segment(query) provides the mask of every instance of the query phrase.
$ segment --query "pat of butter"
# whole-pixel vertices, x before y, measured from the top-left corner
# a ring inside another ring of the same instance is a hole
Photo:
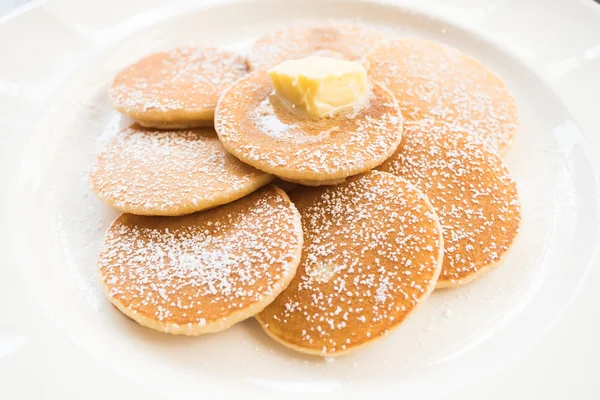
[[[321,117],[327,115],[332,115],[340,111],[353,108],[364,100],[369,90],[366,70],[360,63],[325,57],[310,56],[302,59],[284,61],[267,71],[274,84],[276,95],[288,105],[312,117]]]

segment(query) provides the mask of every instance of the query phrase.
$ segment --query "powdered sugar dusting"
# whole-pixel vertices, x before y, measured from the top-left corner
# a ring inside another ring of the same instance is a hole
[[[395,150],[401,138],[402,119],[397,105],[392,95],[384,89],[375,85],[368,104],[352,113],[338,115],[331,118],[309,119],[290,111],[273,93],[272,82],[266,72],[260,71],[251,74],[237,82],[223,95],[215,116],[215,127],[225,148],[243,161],[260,169],[285,178],[318,180],[343,178],[376,166]]]
[[[328,354],[345,351],[381,336],[400,323],[433,288],[439,274],[442,248],[441,232],[436,214],[421,193],[407,182],[389,175],[373,171],[333,187],[303,188],[292,191],[291,196],[301,214],[305,240],[302,260],[295,278],[288,288],[268,307],[259,316],[262,323],[274,334],[285,341],[317,353]]]
[[[177,131],[162,131],[142,128],[134,125],[117,134],[108,144],[91,170],[90,179],[93,189],[100,198],[115,207],[127,212],[148,215],[176,215],[195,211],[232,201],[269,182],[272,178],[264,173],[242,163],[225,151],[212,128]]]
[[[168,113],[174,111],[201,109],[213,110],[222,91],[247,72],[244,58],[237,54],[214,48],[198,47],[196,48],[181,48],[148,56],[121,71],[115,78],[109,90],[109,95],[117,108],[126,112],[136,113],[139,118],[148,112]]]
[[[297,25],[287,29],[265,35],[255,42],[248,56],[248,63],[253,70],[267,69],[285,60],[303,58],[312,55],[344,59],[355,61],[362,59],[366,53],[382,40],[382,34],[374,29],[363,25],[334,22],[322,24],[309,23]]]
[[[476,60],[463,54],[457,50],[432,41],[411,38],[402,40],[392,40],[377,47],[366,59],[370,77],[386,86],[395,94],[406,121],[416,121],[431,118],[454,124],[463,131],[479,136],[487,147],[494,151],[502,150],[507,146],[518,129],[518,116],[514,100],[501,80],[488,69]]]
[[[261,131],[275,139],[292,142],[296,144],[313,143],[319,142],[327,138],[332,132],[339,131],[340,128],[336,126],[331,127],[326,130],[313,134],[305,134],[299,124],[293,123],[289,124],[282,122],[274,111],[271,102],[271,97],[263,100],[253,113],[252,118],[255,122]]]
[[[395,155],[377,169],[398,175],[412,182],[426,194],[436,209],[444,231],[445,247],[444,266],[439,280],[459,281],[499,261],[508,250],[518,232],[520,223],[520,206],[516,186],[509,171],[495,153],[487,150],[478,139],[444,123],[427,120],[418,122],[405,122],[403,141]]]
[[[299,217],[293,206],[273,187],[268,187],[239,201],[204,213],[175,218],[147,217],[124,214],[116,220],[107,233],[99,257],[100,272],[111,299],[129,309],[131,313],[172,325],[185,326],[191,323],[190,329],[222,319],[280,292],[291,275],[295,272],[297,256],[302,242],[299,232]]]

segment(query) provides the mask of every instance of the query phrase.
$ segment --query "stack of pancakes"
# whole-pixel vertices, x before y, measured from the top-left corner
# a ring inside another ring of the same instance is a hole
[[[327,356],[341,355],[383,336],[401,324],[434,289],[464,285],[496,267],[518,234],[521,216],[516,185],[499,154],[508,147],[519,126],[514,100],[500,79],[478,61],[450,47],[422,39],[386,38],[374,28],[338,23],[297,26],[258,38],[247,57],[211,47],[184,48],[153,54],[119,72],[108,91],[115,108],[137,122],[114,136],[89,172],[92,189],[102,201],[123,212],[109,228],[99,255],[100,276],[110,301],[126,315],[145,326],[168,333],[194,335],[223,330],[254,315],[269,336],[289,347],[305,353]],[[282,61],[317,54],[365,63],[373,89],[369,101],[359,109],[336,116],[313,119],[288,109],[276,96],[266,69]]]

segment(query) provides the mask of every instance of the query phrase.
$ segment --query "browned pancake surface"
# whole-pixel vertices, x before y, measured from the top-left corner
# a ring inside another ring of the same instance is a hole
[[[187,214],[233,201],[248,194],[269,182],[272,177],[241,162],[226,151],[220,143],[213,128],[200,128],[191,130],[169,131],[142,128],[136,124],[118,133],[99,156],[90,173],[90,180],[92,188],[98,197],[110,205],[122,211],[142,215],[165,215],[170,216]]]
[[[292,112],[276,97],[270,77],[263,71],[257,71],[239,80],[226,91],[220,101],[215,116],[215,128],[224,147],[242,161],[266,172],[291,180],[334,180],[357,174],[377,166],[392,154],[400,142],[402,131],[402,117],[393,96],[379,85],[373,84],[373,91],[367,104],[358,110],[348,114],[341,114],[331,118],[325,117],[314,119]]]
[[[360,60],[376,45],[382,40],[382,34],[372,28],[359,25],[339,23],[299,25],[263,36],[254,43],[248,57],[248,64],[252,70],[267,69],[286,60],[303,58],[309,56],[317,56],[337,58],[352,61]]]
[[[396,97],[406,121],[418,121],[430,118],[455,124],[461,130],[480,136],[486,146],[495,151],[502,151],[508,146],[518,129],[519,123],[517,110],[514,99],[502,81],[491,71],[475,59],[465,55],[455,49],[435,42],[422,39],[411,38],[392,40],[377,47],[367,58],[367,64],[371,78],[382,83],[392,91]]]
[[[101,278],[111,302],[127,315],[143,325],[165,332],[191,335],[222,330],[257,313],[285,288],[293,276],[299,261],[302,243],[300,218],[296,209],[282,190],[270,185],[238,201],[215,209],[182,217],[148,217],[123,214],[112,225],[106,234],[98,259]]]
[[[214,48],[204,47],[182,48],[150,55],[127,67],[117,74],[109,89],[109,96],[116,109],[128,115],[145,126],[161,127],[163,125],[180,128],[187,126],[205,125],[212,122],[215,108],[220,94],[233,82],[246,74],[247,70],[244,58],[238,54]]]
[[[369,171],[336,186],[298,188],[289,195],[301,214],[304,239],[302,259],[295,278],[285,291],[257,317],[267,333],[282,344],[305,353],[333,356],[347,352],[381,337],[400,324],[433,289],[440,271],[443,251],[442,235],[437,216],[424,195],[404,179],[376,171]]]
[[[476,138],[444,123],[426,120],[419,123],[406,123],[403,140],[395,155],[377,169],[403,177],[413,183],[425,193],[437,211],[444,233],[445,251],[443,268],[438,283],[438,287],[456,286],[471,281],[497,264],[508,250],[517,235],[521,221],[520,206],[516,185],[509,172],[498,155],[488,149]]]

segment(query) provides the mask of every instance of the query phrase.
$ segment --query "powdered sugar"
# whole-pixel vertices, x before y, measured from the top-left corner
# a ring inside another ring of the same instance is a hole
[[[299,125],[294,123],[288,124],[282,122],[274,111],[270,97],[263,100],[253,113],[252,118],[256,123],[259,129],[267,135],[275,139],[294,143],[298,145],[308,143],[317,143],[329,137],[332,132],[340,131],[339,127],[335,126],[315,134],[305,134]]]
[[[456,125],[459,129],[480,137],[486,146],[495,151],[501,150],[507,147],[518,128],[519,121],[514,100],[500,79],[478,61],[461,53],[457,50],[435,42],[415,38],[391,40],[377,47],[367,58],[370,77],[388,87],[396,96],[404,117],[408,121],[418,121],[429,118],[445,121]]]
[[[329,118],[309,119],[288,110],[273,93],[272,83],[266,72],[260,71],[251,74],[235,83],[221,98],[215,117],[215,128],[224,147],[243,161],[262,170],[286,178],[316,180],[344,178],[376,166],[395,150],[401,138],[401,117],[398,107],[390,93],[378,86],[374,86],[368,104],[359,110]]]
[[[195,211],[234,200],[267,183],[271,178],[266,174],[240,162],[224,150],[212,128],[178,131],[160,131],[133,126],[117,134],[108,144],[91,170],[90,177],[93,189],[100,198],[117,208],[133,213],[157,215],[175,215]]]
[[[265,35],[255,42],[248,56],[248,63],[253,70],[267,69],[283,61],[291,59],[297,59],[312,55],[344,59],[353,61],[361,59],[370,49],[381,41],[383,37],[378,30],[359,24],[353,24],[330,22],[331,23],[317,24],[312,23],[299,24],[287,29]]]
[[[142,116],[147,112],[155,112],[168,113],[174,111],[201,109],[214,110],[219,96],[224,89],[247,72],[244,58],[237,54],[214,48],[198,47],[200,48],[182,48],[151,55],[124,69],[116,76],[109,90],[109,94],[115,106],[121,110]]]
[[[286,341],[314,352],[326,354],[340,352],[385,334],[390,329],[399,324],[432,289],[439,272],[442,246],[441,233],[435,213],[430,209],[423,195],[407,182],[387,174],[371,172],[334,187],[300,188],[290,194],[301,214],[305,240],[302,262],[292,284],[260,316],[260,320],[276,335]]]
[[[302,241],[298,234],[299,223],[297,213],[289,201],[271,187],[260,191],[240,201],[205,213],[176,218],[145,217],[122,214],[107,232],[98,261],[102,277],[111,298],[136,313],[142,313],[145,317],[176,324],[205,324],[225,317],[279,292],[296,268],[296,258]]]
[[[438,212],[444,233],[445,245],[444,266],[440,280],[457,281],[499,261],[517,235],[520,223],[520,205],[515,184],[510,173],[496,154],[485,149],[482,143],[474,137],[444,123],[427,120],[419,122],[405,122],[403,140],[396,154],[377,169],[396,174],[412,182],[425,193]]]

